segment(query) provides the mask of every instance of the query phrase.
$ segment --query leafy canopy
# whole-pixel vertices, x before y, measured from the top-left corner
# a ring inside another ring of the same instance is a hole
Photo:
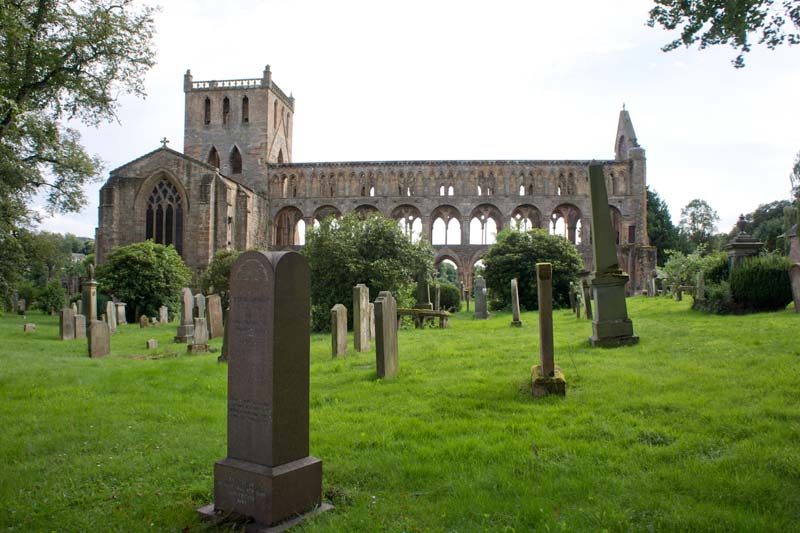
[[[550,235],[544,229],[534,229],[524,232],[507,229],[498,233],[496,244],[492,245],[484,257],[486,286],[491,290],[492,298],[498,300],[497,305],[504,307],[511,304],[510,280],[514,278],[518,278],[518,289],[521,307],[529,310],[538,309],[536,263],[548,262],[553,264],[553,300],[556,307],[568,305],[569,283],[578,280],[578,274],[583,267],[583,262],[576,248],[563,237]]]
[[[653,27],[657,24],[669,31],[678,30],[681,36],[662,47],[665,52],[673,50],[683,45],[687,47],[699,42],[699,48],[704,49],[710,46],[728,44],[739,52],[732,63],[735,68],[745,67],[744,54],[750,51],[753,38],[758,38],[757,43],[766,45],[770,50],[786,43],[793,45],[800,43],[800,3],[795,0],[742,0],[738,1],[724,0],[655,0],[655,6],[649,12],[648,26]]]
[[[191,272],[173,246],[165,246],[148,240],[122,247],[114,248],[108,256],[106,262],[98,267],[97,274],[100,290],[113,295],[128,304],[128,308],[134,312],[135,317],[145,314],[149,316],[157,316],[159,306],[166,305],[172,314],[180,307],[180,292],[182,288],[188,286],[192,278]]]
[[[203,274],[200,279],[200,287],[205,294],[217,293],[220,297],[223,310],[228,308],[229,302],[229,280],[231,269],[241,252],[234,250],[222,250],[214,254],[208,268]]]
[[[144,96],[144,74],[155,63],[152,46],[154,7],[134,7],[134,0],[0,0],[0,177],[0,229],[4,234],[0,239],[11,239],[15,230],[37,217],[27,206],[34,195],[43,193],[48,211],[77,211],[86,202],[82,187],[99,174],[102,166],[98,158],[89,156],[80,143],[79,133],[63,124],[63,120],[79,120],[89,125],[116,119],[117,99],[124,92]]]
[[[301,252],[308,260],[311,272],[312,327],[319,332],[330,327],[330,309],[339,302],[348,307],[349,320],[352,324],[352,289],[356,284],[363,283],[369,287],[371,301],[375,299],[380,291],[391,291],[398,299],[398,306],[410,305],[415,273],[421,272],[432,273],[433,249],[426,241],[412,242],[403,233],[396,221],[379,216],[372,216],[362,219],[354,212],[339,219],[329,218],[307,233],[305,245]]]
[[[679,231],[672,222],[668,206],[655,190],[651,190],[648,185],[646,192],[647,192],[647,228],[650,245],[657,247],[657,259],[659,265],[663,265],[666,257],[665,250],[672,249],[682,249]]]
[[[687,239],[694,249],[703,244],[710,244],[713,239],[715,230],[719,217],[717,213],[705,200],[699,199],[692,199],[681,211],[681,217],[679,225],[679,230],[682,236]]]

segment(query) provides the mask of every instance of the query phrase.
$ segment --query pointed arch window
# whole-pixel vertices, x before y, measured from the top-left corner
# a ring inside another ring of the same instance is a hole
[[[212,166],[218,169],[220,166],[220,158],[216,149],[213,145],[208,156],[207,163]]]
[[[230,155],[230,165],[232,174],[242,174],[242,158],[238,149],[235,145]]]
[[[223,112],[222,119],[223,125],[227,125],[229,121],[230,109],[230,101],[228,97],[223,98]]]
[[[182,255],[183,217],[183,208],[181,196],[174,184],[163,178],[155,186],[148,199],[145,224],[146,228],[146,239],[150,239],[157,243],[167,245],[173,244],[178,253]]]
[[[282,164],[284,163],[284,159],[282,149],[280,149],[279,152],[277,160],[278,164]]]
[[[242,97],[242,123],[249,123],[249,100],[247,96]]]
[[[204,103],[204,124],[208,125],[211,121],[211,103],[210,99],[206,96]]]

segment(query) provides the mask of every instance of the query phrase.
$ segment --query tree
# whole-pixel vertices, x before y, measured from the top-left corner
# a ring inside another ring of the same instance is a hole
[[[36,306],[45,313],[52,314],[65,306],[65,301],[66,293],[59,281],[53,280],[39,290],[35,292]]]
[[[770,251],[775,251],[778,247],[778,243],[777,238],[788,230],[794,222],[792,221],[793,217],[787,217],[787,210],[793,214],[792,202],[788,200],[780,200],[765,204],[759,205],[757,209],[751,213],[745,215],[746,224],[745,231],[765,244],[765,248]],[[729,234],[729,239],[734,237],[740,231],[735,225]]]
[[[665,45],[662,50],[667,52],[684,45],[688,48],[698,42],[701,50],[713,45],[728,44],[739,52],[732,63],[735,68],[745,67],[744,55],[751,50],[752,38],[758,38],[758,44],[765,44],[770,50],[786,43],[793,45],[800,43],[800,6],[796,0],[750,0],[733,2],[729,0],[655,0],[656,6],[649,11],[648,26],[653,27],[657,24],[669,31],[678,30],[681,36]],[[787,30],[787,21],[794,26],[795,31]]]
[[[569,300],[569,283],[578,280],[578,273],[584,266],[575,246],[562,237],[550,235],[544,229],[534,229],[524,232],[506,229],[498,233],[496,244],[492,245],[484,257],[486,285],[499,306],[504,307],[511,304],[510,283],[512,278],[518,278],[518,288],[521,307],[531,310],[538,308],[536,262],[548,262],[553,264],[553,298],[556,306],[567,305]]]
[[[77,211],[86,202],[82,187],[100,173],[101,165],[99,158],[89,156],[81,145],[78,132],[63,125],[63,120],[80,120],[88,126],[115,119],[119,95],[126,93],[144,95],[144,74],[154,64],[152,44],[154,7],[135,8],[133,0],[83,0],[78,2],[65,0],[0,0],[0,177],[0,209],[3,213],[2,225],[3,240],[16,238],[15,231],[37,217],[28,207],[33,196],[42,193],[49,212]]]
[[[456,268],[451,264],[447,262],[441,262],[438,266],[436,278],[438,282],[450,284],[458,287],[458,276]]]
[[[217,293],[220,297],[223,311],[229,307],[229,280],[231,269],[241,252],[234,250],[221,250],[214,255],[207,269],[200,278],[200,287],[206,294]]]
[[[716,223],[720,220],[717,212],[705,201],[701,199],[692,199],[681,211],[681,217],[679,225],[679,231],[692,245],[693,249],[702,244],[709,244],[713,240]]]
[[[353,286],[359,283],[367,284],[370,291],[370,300],[374,300],[380,291],[390,291],[398,300],[398,306],[410,305],[414,284],[414,276],[420,272],[433,273],[433,249],[426,241],[412,242],[403,233],[396,221],[379,216],[372,216],[362,219],[357,214],[351,213],[339,219],[328,218],[306,234],[306,244],[301,252],[308,260],[311,272],[312,324],[313,330],[320,331],[330,328],[330,308],[340,302],[351,308]],[[352,322],[352,309],[349,315]]]
[[[657,192],[652,190],[648,186],[646,190],[647,194],[647,226],[649,241],[651,245],[657,247],[657,260],[659,265],[663,265],[666,259],[666,250],[682,249],[682,243],[678,229],[674,225],[672,221],[668,206],[664,200],[660,198]]]
[[[135,317],[145,314],[149,316],[157,316],[159,307],[164,304],[173,312],[180,307],[180,293],[182,288],[188,286],[192,278],[191,272],[173,246],[165,246],[149,240],[122,247],[114,248],[108,256],[106,262],[97,268],[97,277],[101,291],[115,296],[128,304],[128,308],[133,312]]]

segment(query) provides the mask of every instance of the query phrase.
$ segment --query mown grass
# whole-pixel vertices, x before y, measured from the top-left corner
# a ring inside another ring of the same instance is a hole
[[[711,316],[690,311],[688,301],[630,298],[629,311],[641,341],[638,346],[609,350],[588,348],[591,323],[560,310],[555,315],[556,360],[568,379],[567,398],[530,398],[530,369],[538,357],[536,313],[523,313],[523,328],[511,328],[509,314],[495,313],[489,321],[475,321],[465,312],[453,317],[449,330],[400,331],[400,376],[392,381],[376,380],[373,353],[354,354],[331,360],[329,335],[311,336],[311,452],[324,462],[323,496],[337,508],[305,525],[305,531],[723,530],[780,531],[796,529],[800,519],[800,343],[796,342],[800,316],[791,311],[746,316]],[[213,462],[225,456],[226,367],[216,362],[217,353],[189,356],[184,345],[171,344],[174,325],[142,330],[136,325],[125,326],[113,338],[110,358],[88,360],[84,341],[57,341],[57,317],[33,316],[37,333],[22,334],[23,318],[7,315],[0,320],[0,393],[1,528],[17,531],[48,530],[124,531],[205,529],[194,509],[211,501]],[[161,348],[148,354],[145,339],[158,338]]]

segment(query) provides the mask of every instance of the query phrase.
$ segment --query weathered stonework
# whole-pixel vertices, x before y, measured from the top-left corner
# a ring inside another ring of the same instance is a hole
[[[184,199],[181,253],[188,265],[198,270],[205,268],[216,251],[228,248],[268,247],[274,250],[300,247],[305,230],[330,215],[379,213],[402,222],[407,231],[433,242],[438,263],[448,258],[457,265],[460,281],[471,287],[473,266],[487,252],[493,230],[519,226],[556,229],[577,246],[588,270],[592,264],[588,160],[414,161],[292,163],[292,144],[294,100],[273,83],[268,66],[260,79],[194,81],[188,71],[184,79],[185,107],[184,155],[165,146],[113,171],[100,193],[99,225],[97,231],[97,261],[102,263],[112,247],[145,240],[148,198],[163,179]],[[648,246],[646,219],[646,152],[638,144],[628,111],[620,111],[613,160],[602,161],[620,265],[629,273],[628,293],[645,291],[646,275],[655,265],[655,249]],[[470,234],[470,223],[482,228],[479,235]],[[446,243],[437,239],[449,227]]]

